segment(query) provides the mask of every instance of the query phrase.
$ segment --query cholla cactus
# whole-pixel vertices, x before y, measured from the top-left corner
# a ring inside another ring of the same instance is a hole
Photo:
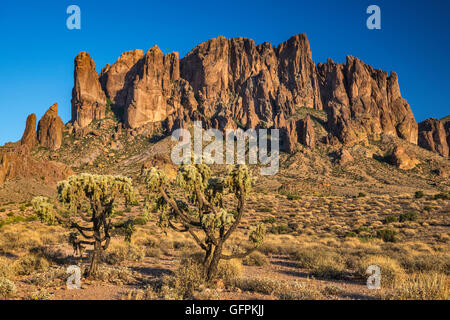
[[[131,179],[121,176],[81,174],[71,177],[66,181],[60,182],[57,187],[58,193],[58,201],[68,213],[68,217],[58,214],[54,205],[50,203],[49,198],[39,197],[34,198],[32,203],[37,214],[41,221],[50,224],[61,224],[77,231],[71,234],[69,241],[74,246],[74,252],[81,252],[85,245],[91,245],[93,248],[88,276],[95,276],[98,258],[102,251],[108,248],[112,230],[116,228],[124,228],[126,239],[130,239],[134,227],[131,220],[113,223],[112,218],[115,204],[122,198],[126,206],[135,200]]]
[[[226,178],[211,177],[211,171],[208,165],[202,164],[186,165],[180,167],[175,186],[182,188],[186,201],[176,199],[168,193],[169,182],[163,171],[153,168],[145,172],[147,187],[149,192],[146,205],[148,209],[152,203],[155,211],[159,212],[159,225],[164,228],[168,227],[180,232],[188,232],[205,252],[204,264],[207,280],[212,280],[216,276],[219,260],[226,259],[241,258],[246,256],[261,244],[265,234],[264,225],[259,225],[249,233],[249,240],[254,245],[252,249],[244,253],[228,255],[222,253],[224,244],[240,224],[244,212],[246,199],[251,189],[252,181],[251,174],[246,166],[234,166],[229,168]],[[235,197],[236,208],[232,209],[224,206],[223,199],[227,192]]]

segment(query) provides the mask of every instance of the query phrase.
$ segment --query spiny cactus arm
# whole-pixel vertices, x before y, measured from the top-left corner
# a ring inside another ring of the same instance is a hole
[[[243,187],[242,183],[239,183],[239,187],[241,190],[241,192],[239,192],[239,196],[237,210],[237,214],[234,222],[231,226],[224,234],[222,237],[223,241],[226,241],[237,228],[241,221],[244,212],[245,206],[245,192],[243,192]]]
[[[76,211],[78,215],[84,222],[91,223],[93,221],[93,217],[91,216],[84,215],[80,210],[78,210]]]
[[[57,224],[65,225],[69,221],[60,216],[56,211],[54,205],[50,202],[48,198],[39,196],[32,199],[32,204],[34,209],[38,217],[41,221],[50,225]]]
[[[186,214],[181,210],[179,208],[175,201],[168,195],[162,186],[161,187],[160,185],[159,190],[164,199],[172,208],[177,214],[183,222],[189,225],[196,227],[200,227],[202,226],[200,222],[196,221]]]
[[[71,229],[77,229],[77,230],[84,238],[88,239],[92,239],[95,238],[91,235],[86,234],[85,232],[93,232],[93,228],[91,228],[83,227],[79,225],[75,222],[72,222],[70,226]]]

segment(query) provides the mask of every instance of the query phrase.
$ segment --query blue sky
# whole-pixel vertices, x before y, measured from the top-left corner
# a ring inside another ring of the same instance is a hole
[[[325,62],[328,57],[339,62],[345,62],[345,56],[350,54],[377,68],[398,73],[401,91],[410,104],[418,122],[430,117],[442,118],[450,113],[449,100],[446,96],[450,87],[449,33],[450,29],[450,0],[415,1],[391,0],[344,0],[286,1],[282,0],[180,1],[111,1],[90,1],[72,0],[42,1],[2,1],[0,8],[0,144],[20,139],[25,126],[26,115],[35,112],[39,119],[54,102],[59,102],[59,112],[65,123],[70,120],[70,102],[73,83],[73,60],[79,51],[88,51],[95,61],[98,72],[107,63],[113,63],[123,51],[140,48],[145,51],[156,44],[165,52],[179,51],[181,58],[197,44],[216,36],[235,37],[240,36],[254,39],[257,44],[266,41],[276,45],[299,33],[306,33],[310,41],[314,62]],[[373,3],[381,7],[382,30],[367,30],[366,25],[366,8]],[[81,8],[81,30],[67,30],[66,25],[66,8],[74,3]]]

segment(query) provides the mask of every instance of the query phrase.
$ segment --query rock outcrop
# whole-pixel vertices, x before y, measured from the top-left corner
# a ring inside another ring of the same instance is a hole
[[[447,135],[446,130],[443,123],[437,119],[431,118],[419,123],[419,134],[418,143],[421,147],[426,149],[440,154],[445,157],[449,157],[449,146],[447,140]]]
[[[58,115],[58,104],[56,103],[49,108],[49,109],[40,120],[38,125],[37,134],[38,140],[40,145],[44,147],[48,148],[52,150],[56,150],[60,148],[63,140],[63,136],[64,124],[62,120]]]
[[[382,133],[402,138],[417,145],[418,133],[418,127],[408,103],[401,97],[397,74],[392,72],[390,76],[384,71],[374,69],[360,60],[349,55],[345,64],[336,63],[329,59],[327,63],[318,65],[322,99],[324,107],[328,115],[328,129],[345,144],[351,144],[370,139],[378,140]]]
[[[138,49],[139,50],[130,51],[123,53],[113,65],[106,65],[103,69],[100,76],[100,82],[107,97],[119,107],[124,109],[127,101],[127,94],[135,79],[136,75],[142,64],[144,55],[143,51]]]
[[[75,84],[72,103],[72,119],[80,128],[88,125],[92,120],[104,117],[106,96],[123,116],[124,125],[134,130],[151,123],[162,122],[168,131],[187,125],[191,121],[199,120],[204,122],[204,128],[280,128],[286,140],[285,148],[293,153],[296,143],[301,142],[312,149],[317,142],[311,120],[306,119],[305,128],[297,119],[300,110],[325,110],[328,116],[327,125],[330,135],[320,141],[336,141],[335,137],[347,145],[378,138],[384,133],[418,144],[418,127],[408,103],[401,97],[397,74],[374,69],[357,58],[348,55],[346,64],[331,61],[315,66],[306,34],[295,35],[275,48],[267,42],[257,45],[251,39],[241,38],[227,39],[223,37],[214,38],[198,45],[180,61],[177,52],[164,55],[156,45],[145,54],[140,50],[126,52],[112,65],[105,66],[99,78],[92,60],[87,53],[81,53],[75,60]]]
[[[82,128],[87,126],[94,120],[99,120],[105,118],[106,108],[106,97],[101,87],[98,75],[95,68],[95,64],[88,53],[82,51],[75,59],[74,83],[74,87],[72,91],[72,122],[77,126]]]
[[[26,122],[26,127],[22,137],[19,144],[27,146],[30,149],[34,147],[35,146],[37,142],[36,131],[36,123],[37,119],[35,114],[33,113],[28,116]]]
[[[402,146],[399,145],[395,146],[390,157],[391,163],[399,168],[399,169],[404,170],[410,170],[416,167],[416,165],[420,163],[419,162],[415,157],[407,153],[405,149]]]
[[[283,113],[286,118],[295,112],[295,107],[305,107],[318,109],[322,108],[315,65],[312,59],[309,43],[305,34],[295,36],[275,48],[267,42],[256,46],[252,39],[241,38],[227,39],[223,37],[212,39],[199,45],[186,55],[181,62],[181,77],[187,80],[193,89],[203,115],[207,118],[213,118],[217,111],[217,107],[228,110],[231,118],[246,128],[254,128],[258,126],[271,127],[278,113]]]

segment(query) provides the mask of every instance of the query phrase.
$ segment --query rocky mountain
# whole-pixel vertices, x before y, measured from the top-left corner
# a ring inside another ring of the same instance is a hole
[[[449,155],[450,129],[449,122],[444,122],[437,119],[431,118],[419,123],[419,137],[418,142],[420,146],[428,150],[438,153],[444,157],[448,157]]]
[[[104,66],[99,78],[95,71],[95,64],[87,53],[82,52],[75,60],[75,82],[72,101],[72,122],[83,128],[93,120],[104,118],[105,99],[109,99],[113,107],[121,116],[125,126],[134,129],[153,123],[162,123],[170,131],[192,120],[202,120],[207,128],[237,128],[278,127],[286,134],[285,149],[293,153],[297,141],[311,147],[314,143],[310,133],[305,139],[305,130],[311,133],[311,123],[304,126],[298,120],[292,121],[300,107],[323,111],[327,113],[326,129],[342,143],[347,145],[379,139],[382,133],[399,137],[416,145],[418,140],[418,126],[407,102],[401,96],[397,74],[374,69],[357,58],[348,55],[346,64],[330,61],[316,65],[313,60],[307,35],[299,34],[276,47],[266,42],[256,46],[252,39],[240,38],[228,39],[220,37],[201,43],[180,60],[177,52],[164,55],[156,45],[145,54],[140,50],[126,52],[112,65]]]
[[[349,55],[345,63],[336,63],[330,59],[325,63],[314,64],[307,35],[299,34],[275,47],[267,42],[257,45],[251,39],[218,37],[199,44],[180,60],[177,52],[165,54],[155,45],[145,53],[141,50],[128,51],[122,54],[114,64],[105,66],[99,76],[94,62],[88,53],[82,52],[75,58],[74,85],[72,92],[72,121],[65,126],[58,114],[58,104],[52,105],[39,122],[36,132],[36,117],[33,113],[27,118],[25,131],[20,142],[1,147],[0,183],[8,177],[25,176],[30,172],[23,165],[27,160],[35,168],[41,168],[45,160],[32,160],[31,151],[40,146],[47,150],[56,151],[74,140],[88,136],[95,136],[114,150],[120,149],[137,136],[151,137],[156,133],[166,135],[175,129],[189,126],[192,121],[201,120],[206,128],[230,129],[243,128],[280,128],[282,147],[291,155],[304,148],[312,150],[321,146],[331,147],[337,163],[341,165],[352,163],[357,156],[355,147],[380,142],[385,135],[430,150],[444,157],[449,157],[450,121],[429,119],[417,125],[410,107],[401,94],[397,74],[376,69]],[[409,151],[397,143],[391,149],[388,162],[403,170],[411,170],[419,163]],[[92,163],[102,151],[94,150],[91,154],[72,159],[73,163]],[[50,167],[55,176],[63,176],[68,167]],[[129,141],[118,141],[124,133]],[[104,137],[105,130],[115,130]],[[366,150],[368,154],[367,159],[375,155]],[[384,159],[385,155],[378,155],[379,159]]]

